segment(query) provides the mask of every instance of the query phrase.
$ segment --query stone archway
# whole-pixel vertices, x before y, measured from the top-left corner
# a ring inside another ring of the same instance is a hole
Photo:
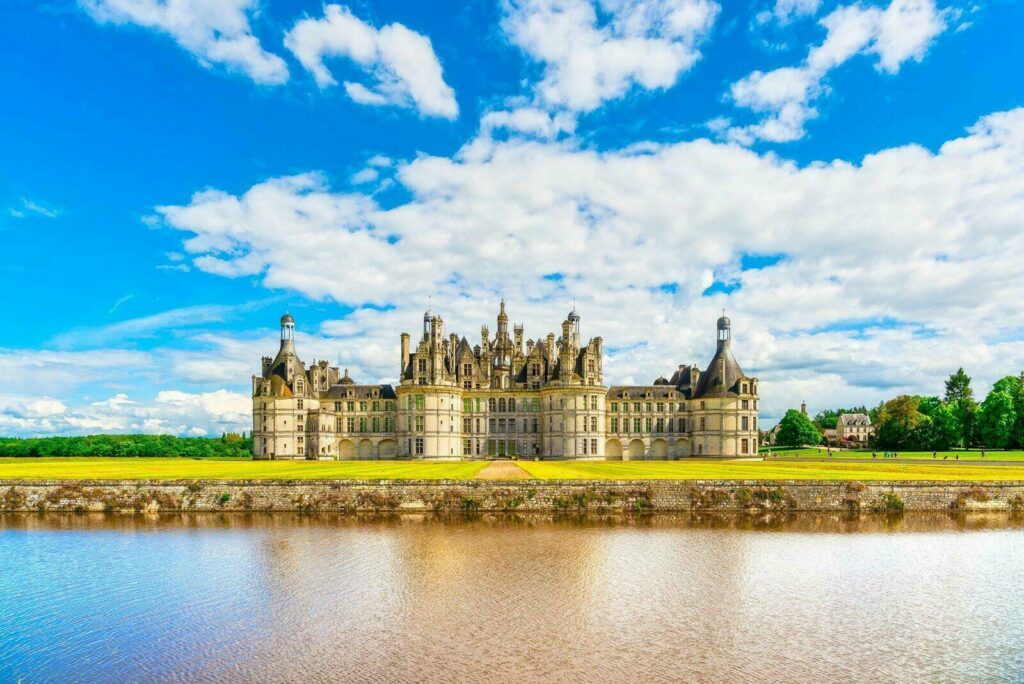
[[[362,439],[358,445],[358,458],[365,459],[373,458],[374,452],[372,442],[368,439]]]
[[[623,456],[623,452],[622,443],[616,439],[609,439],[606,443],[605,450],[606,460],[622,460]]]
[[[389,459],[395,457],[397,453],[397,444],[395,440],[385,439],[378,444],[378,454],[380,458],[385,458]]]
[[[675,444],[674,449],[674,456],[677,458],[688,457],[690,454],[690,450],[688,441],[684,439],[678,439]]]
[[[343,439],[338,444],[338,454],[340,459],[350,459],[354,458],[356,450],[354,444],[351,440]]]
[[[644,456],[646,451],[645,446],[643,441],[639,439],[633,439],[629,445],[629,460],[633,460],[642,459]]]
[[[667,459],[668,455],[668,443],[663,439],[656,439],[652,444],[652,457],[656,459]]]

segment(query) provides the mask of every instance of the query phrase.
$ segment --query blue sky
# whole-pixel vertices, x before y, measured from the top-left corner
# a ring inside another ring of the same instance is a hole
[[[10,323],[0,339],[0,365],[9,381],[0,392],[0,433],[35,434],[133,430],[201,434],[245,425],[249,376],[275,347],[277,317],[287,308],[298,318],[300,353],[349,366],[360,381],[394,380],[399,331],[416,329],[428,294],[451,328],[475,340],[503,295],[531,338],[556,329],[575,298],[588,335],[602,335],[611,350],[606,382],[647,382],[681,363],[706,363],[712,351],[714,318],[723,307],[731,311],[741,366],[762,377],[767,421],[794,405],[870,404],[899,391],[939,393],[943,376],[963,364],[980,387],[1024,366],[1021,251],[1024,186],[1024,43],[1018,39],[1024,4],[1009,2],[767,0],[750,4],[693,0],[526,0],[503,2],[327,4],[268,0],[15,2],[0,5],[0,36],[7,48],[0,111],[0,234],[7,249],[0,280]]]

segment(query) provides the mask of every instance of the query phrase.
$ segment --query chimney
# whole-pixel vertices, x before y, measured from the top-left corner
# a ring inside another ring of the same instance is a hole
[[[400,372],[399,377],[403,374],[408,363],[410,351],[410,335],[407,333],[401,333],[401,359]]]

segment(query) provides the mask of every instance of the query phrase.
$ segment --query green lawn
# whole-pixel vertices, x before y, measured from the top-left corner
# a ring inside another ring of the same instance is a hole
[[[536,479],[715,479],[746,480],[852,480],[869,481],[892,480],[977,481],[991,480],[1002,481],[1024,480],[1024,463],[1020,466],[952,465],[937,465],[929,463],[904,463],[888,460],[871,461],[870,456],[867,463],[822,462],[719,460],[643,461],[608,462],[596,461],[519,461],[519,465]]]
[[[246,459],[202,460],[178,458],[69,458],[0,458],[0,479],[152,479],[167,480],[222,479],[234,480],[257,479],[470,479],[485,466],[487,462],[361,461],[254,461]]]
[[[937,452],[937,457],[933,459],[933,452],[900,452],[897,460],[942,460],[953,461],[958,454],[960,461],[1020,461],[1024,462],[1024,451],[1008,451],[986,450],[983,460],[980,451],[953,450]],[[788,449],[773,450],[769,456],[783,458],[827,458],[827,449],[823,447],[819,450],[814,448]],[[861,459],[872,460],[872,450],[847,451],[839,450],[832,450],[832,459]],[[877,460],[885,461],[890,459],[883,459],[884,450],[876,450]],[[762,450],[760,455],[767,458],[769,454],[766,450]]]

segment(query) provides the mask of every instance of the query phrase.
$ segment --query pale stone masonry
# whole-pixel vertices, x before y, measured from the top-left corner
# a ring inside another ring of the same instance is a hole
[[[362,385],[323,360],[307,366],[297,356],[294,339],[295,321],[288,313],[281,318],[281,342],[277,357],[263,357],[261,374],[253,377],[253,451],[256,459],[489,458],[670,459],[693,456],[734,457],[758,453],[758,379],[744,375],[731,352],[731,321],[723,315],[717,322],[717,352],[704,372],[695,365],[679,365],[669,378],[662,376],[649,385],[606,387],[603,382],[603,340],[599,336],[583,342],[580,315],[573,309],[561,325],[561,336],[524,340],[524,327],[516,325],[510,330],[504,301],[500,303],[495,336],[483,325],[478,345],[471,346],[467,338],[445,333],[443,318],[429,309],[424,315],[422,334],[413,347],[410,334],[401,333],[398,384]]]

